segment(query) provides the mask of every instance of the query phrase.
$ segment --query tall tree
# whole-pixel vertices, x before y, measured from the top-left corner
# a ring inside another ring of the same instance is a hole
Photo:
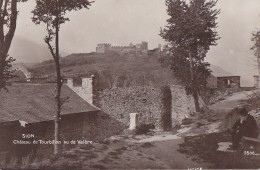
[[[251,49],[252,50],[254,51],[254,55],[255,55],[257,59],[258,75],[259,79],[260,77],[260,32],[259,30],[254,32],[253,32],[251,41],[252,40],[253,42],[254,43]],[[258,81],[258,88],[260,88],[260,84]]]
[[[8,85],[8,80],[13,77],[12,76],[12,71],[10,71],[10,63],[15,60],[12,58],[8,58],[8,53],[15,33],[16,27],[17,17],[18,13],[17,8],[17,3],[20,2],[24,2],[28,0],[0,0],[0,90],[4,88]]]
[[[88,8],[92,3],[87,0],[36,0],[36,8],[32,11],[33,15],[32,21],[36,24],[42,23],[46,24],[47,36],[43,39],[47,45],[54,60],[56,69],[56,94],[55,98],[56,102],[56,113],[54,121],[55,125],[54,136],[55,141],[59,141],[60,137],[60,130],[59,123],[60,119],[61,107],[65,100],[65,99],[61,98],[61,94],[62,80],[60,62],[59,34],[60,30],[61,24],[63,24],[70,19],[64,15],[68,12],[79,10],[83,8],[89,9]],[[56,155],[60,153],[61,149],[59,145],[55,142],[54,147],[54,154]]]
[[[167,43],[163,50],[161,61],[172,69],[176,77],[185,85],[187,90],[193,95],[196,111],[200,111],[199,101],[199,91],[206,87],[206,79],[210,74],[209,63],[203,61],[206,55],[209,50],[211,45],[217,45],[216,42],[219,38],[217,32],[216,33],[217,24],[216,20],[220,10],[214,8],[217,2],[216,0],[166,0],[167,12],[170,17],[167,21],[167,26],[161,30],[160,35]]]

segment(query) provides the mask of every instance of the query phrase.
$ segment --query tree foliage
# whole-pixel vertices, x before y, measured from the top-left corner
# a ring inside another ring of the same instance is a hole
[[[252,33],[252,39],[251,39],[253,42],[254,43],[251,49],[252,50],[254,51],[254,55],[258,58],[258,64],[260,61],[259,62],[260,56],[260,32],[259,30],[257,31]]]
[[[79,10],[83,8],[89,9],[88,8],[91,4],[91,2],[87,0],[36,0],[36,8],[32,11],[33,15],[32,21],[36,24],[44,23],[46,25],[47,35],[44,40],[50,50],[55,63],[56,73],[56,81],[57,83],[55,100],[56,98],[56,113],[54,121],[55,125],[54,140],[59,142],[60,136],[60,130],[59,125],[61,109],[62,104],[66,101],[66,97],[64,100],[61,96],[62,78],[60,65],[59,42],[59,33],[61,25],[70,20],[66,15],[67,12]],[[61,151],[59,144],[54,144],[54,154],[58,155]]]
[[[14,76],[12,76],[12,71],[10,71],[9,67],[11,62],[14,61],[13,58],[8,58],[8,52],[10,48],[15,32],[16,28],[17,17],[18,13],[17,8],[17,3],[20,2],[24,2],[28,0],[0,0],[0,90],[4,88],[6,89],[6,87],[9,83],[10,82],[6,82]]]
[[[172,126],[172,97],[171,90],[169,85],[165,85],[160,88],[160,93],[161,107],[161,111],[160,124],[161,128],[165,131],[167,131],[171,130]]]
[[[11,57],[7,57],[6,61],[4,62],[4,66],[3,75],[1,79],[0,80],[0,84],[2,85],[2,89],[4,89],[8,91],[7,86],[10,86],[11,84],[11,82],[9,80],[13,79],[11,78],[19,77],[14,74],[16,70],[12,69],[12,64],[15,60],[15,59]]]
[[[188,1],[182,0],[166,0],[167,12],[170,17],[167,21],[166,27],[161,30],[160,34],[167,43],[163,50],[163,54],[161,60],[163,64],[169,67],[174,71],[175,75],[186,87],[193,95],[196,103],[197,94],[200,90],[206,87],[206,80],[210,73],[210,69],[208,68],[210,64],[204,61],[207,53],[212,45],[216,45],[216,41],[219,39],[218,35],[216,31],[217,25],[216,19],[220,11],[214,8],[217,2],[218,1],[212,0],[192,0]],[[198,103],[194,104],[198,106]]]
[[[60,28],[60,25],[65,23],[65,22],[70,20],[67,16],[66,18],[66,13],[72,11],[77,11],[83,8],[88,8],[91,4],[92,3],[88,0],[36,0],[36,6],[34,10],[32,11],[33,15],[32,21],[36,24],[44,23],[47,27],[48,34],[45,38],[45,41],[50,49],[53,57],[55,57],[59,55],[56,50],[57,46],[55,43],[55,48],[49,43],[57,36],[57,32],[58,32]]]
[[[256,59],[258,70],[258,75],[260,78],[260,31],[258,30],[252,33],[252,37],[251,39],[253,42],[253,47],[252,45],[251,50],[253,50],[257,60]],[[260,87],[260,83],[258,83],[258,88]]]

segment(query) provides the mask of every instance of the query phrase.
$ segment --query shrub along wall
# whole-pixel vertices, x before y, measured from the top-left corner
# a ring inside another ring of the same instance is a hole
[[[140,117],[139,119],[141,123],[153,123],[158,130],[161,127],[160,122],[161,108],[162,110],[161,104],[162,98],[160,87],[140,86],[134,86],[136,87],[106,89],[100,92],[98,96],[98,105],[102,111],[110,115],[119,121],[128,126],[129,126],[129,113],[139,113]],[[187,96],[184,88],[180,86],[170,86],[170,89],[172,97],[172,125],[173,127],[181,123],[181,122],[185,117],[189,117],[194,111],[194,107],[193,100],[192,96]]]
[[[161,129],[163,129],[165,131],[170,130],[172,127],[172,98],[171,91],[170,87],[166,85],[160,88],[161,92],[160,90],[161,108],[161,112],[160,121]]]

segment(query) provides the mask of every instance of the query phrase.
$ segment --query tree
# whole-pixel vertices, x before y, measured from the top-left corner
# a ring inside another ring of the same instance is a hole
[[[59,123],[60,119],[61,107],[65,100],[61,96],[62,79],[61,72],[60,62],[59,37],[60,26],[70,19],[65,16],[67,12],[79,10],[83,8],[89,9],[88,8],[92,3],[87,0],[36,0],[36,8],[32,11],[33,15],[32,21],[36,24],[42,23],[46,24],[47,36],[43,39],[47,45],[54,60],[56,69],[56,94],[55,98],[56,102],[56,114],[54,120],[55,125],[54,136],[55,141],[59,141],[60,137],[60,130]],[[61,152],[59,145],[55,142],[54,147],[54,154],[56,155]]]
[[[0,0],[0,51],[0,90],[4,88],[6,89],[6,87],[9,83],[8,82],[9,79],[13,77],[12,75],[12,71],[10,69],[10,64],[15,60],[12,58],[8,58],[8,53],[15,33],[16,27],[17,17],[18,13],[17,8],[17,3],[20,2],[24,2],[28,0]]]
[[[15,72],[14,68],[13,70],[12,67],[12,62],[16,61],[15,60],[14,58],[10,57],[6,59],[3,66],[4,66],[4,69],[2,74],[2,78],[0,80],[0,84],[2,84],[2,89],[4,89],[8,91],[7,86],[11,84],[9,80],[16,77],[19,77],[14,74]]]
[[[258,72],[258,76],[260,79],[260,32],[259,30],[255,32],[253,32],[252,37],[252,39],[251,39],[253,42],[254,43],[252,48],[250,49],[254,51],[254,54],[257,58]],[[258,88],[260,88],[260,83],[258,83]]]
[[[188,2],[184,0],[166,0],[167,12],[170,17],[167,21],[167,26],[161,30],[160,35],[167,43],[163,50],[161,62],[172,69],[175,75],[185,86],[188,92],[189,92],[193,95],[196,111],[200,111],[199,101],[199,90],[206,88],[206,79],[210,74],[209,63],[203,61],[206,55],[209,50],[211,45],[217,45],[216,42],[219,38],[217,32],[216,33],[217,24],[216,20],[220,10],[214,8],[217,2],[214,0],[191,0]]]

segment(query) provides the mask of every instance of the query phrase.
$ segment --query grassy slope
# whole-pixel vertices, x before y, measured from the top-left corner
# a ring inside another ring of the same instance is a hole
[[[72,54],[68,56],[61,59],[62,72],[65,77],[88,77],[93,74],[98,78],[99,82],[100,88],[108,88],[118,86],[147,85],[159,85],[167,83],[174,84],[177,82],[173,75],[171,71],[165,68],[162,68],[160,64],[156,55],[143,55],[141,56],[132,54],[122,55],[112,53],[106,54],[89,53],[85,54]],[[41,76],[49,76],[54,77],[55,69],[53,61],[49,60],[34,66],[35,67],[30,68],[34,75]]]

